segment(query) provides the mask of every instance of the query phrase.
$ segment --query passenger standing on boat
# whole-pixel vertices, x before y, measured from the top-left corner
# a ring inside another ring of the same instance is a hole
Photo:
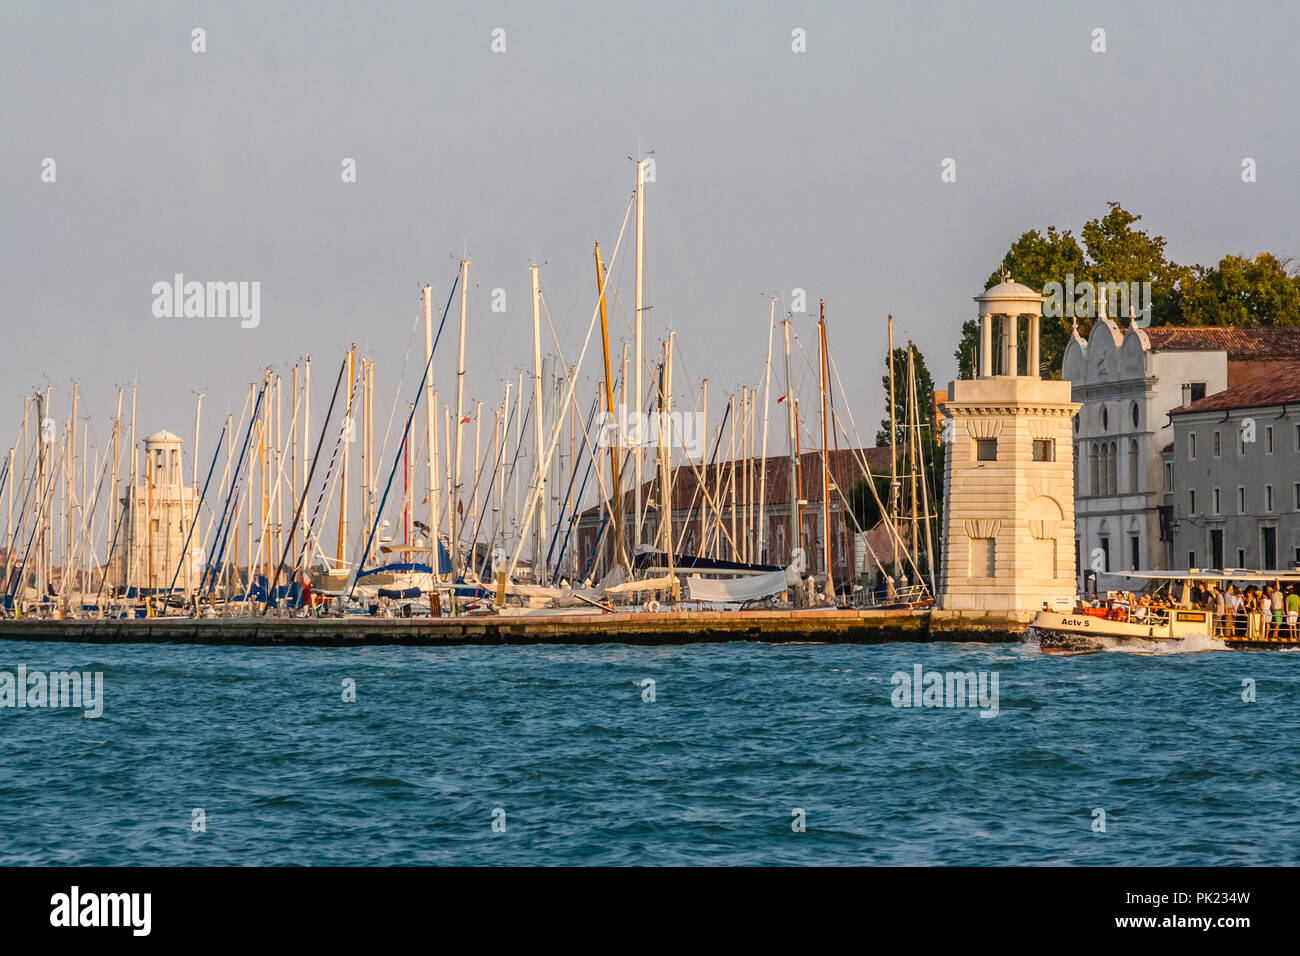
[[[1300,595],[1296,591],[1294,585],[1288,585],[1287,593],[1285,598],[1286,620],[1290,639],[1294,642],[1297,638],[1297,626],[1300,621]]]
[[[1240,632],[1240,622],[1239,618],[1243,603],[1240,591],[1235,585],[1229,585],[1227,599],[1227,619],[1225,629],[1225,633],[1232,636],[1237,636]]]

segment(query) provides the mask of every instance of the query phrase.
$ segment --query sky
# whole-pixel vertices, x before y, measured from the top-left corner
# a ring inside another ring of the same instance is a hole
[[[940,387],[954,375],[959,327],[1010,243],[1029,228],[1079,228],[1114,200],[1140,215],[1175,261],[1213,263],[1226,253],[1297,255],[1300,92],[1292,68],[1300,21],[1285,3],[500,3],[48,3],[8,0],[0,8],[0,448],[15,441],[25,393],[50,384],[56,421],[65,417],[74,380],[96,445],[107,439],[119,385],[138,384],[138,433],[168,428],[192,444],[195,396],[204,392],[202,443],[210,449],[228,410],[238,414],[251,381],[313,356],[315,422],[349,343],[377,362],[376,404],[404,411],[418,382],[420,285],[431,281],[440,311],[463,255],[471,259],[466,401],[498,405],[503,384],[532,362],[528,264],[534,260],[566,360],[575,361],[595,307],[594,240],[611,257],[635,182],[634,155],[653,156],[656,178],[646,189],[646,354],[657,357],[668,329],[678,332],[678,400],[691,403],[706,375],[716,423],[723,395],[764,381],[770,295],[780,295],[778,320],[802,288],[808,311],[794,314],[796,392],[815,405],[816,302],[825,299],[830,349],[863,442],[870,445],[880,418],[887,314],[899,341],[915,340]],[[260,282],[260,320],[155,317],[153,285],[179,273],[188,280]],[[626,339],[634,292],[630,227],[612,270],[620,301],[611,306],[612,333]],[[456,372],[452,320],[434,367],[444,401]],[[785,440],[775,396],[785,392],[777,335],[772,442]],[[584,408],[600,375],[598,349],[584,362]],[[1241,182],[1243,158],[1256,160],[1257,182]],[[955,160],[956,181],[941,181],[944,160]],[[1105,52],[1093,52],[1095,29],[1105,30]],[[356,182],[343,182],[346,159],[355,160]],[[205,52],[194,52],[194,29],[204,30]]]

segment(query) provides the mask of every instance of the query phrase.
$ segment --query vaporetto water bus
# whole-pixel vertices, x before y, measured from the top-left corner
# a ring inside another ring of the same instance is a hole
[[[1135,590],[1111,590],[1097,604],[1079,603],[1069,612],[1046,608],[1036,614],[1030,627],[1030,638],[1037,641],[1044,652],[1085,652],[1118,649],[1170,649],[1203,650],[1300,648],[1300,637],[1295,619],[1283,611],[1277,620],[1272,613],[1265,619],[1262,612],[1228,612],[1222,615],[1195,605],[1191,592],[1196,583],[1222,590],[1233,584],[1238,590],[1276,588],[1285,597],[1288,586],[1300,593],[1300,570],[1272,571],[1190,569],[1186,571],[1138,572],[1106,575],[1134,583]],[[1161,603],[1144,603],[1141,595],[1158,596],[1163,591],[1167,598]],[[1175,587],[1182,590],[1176,598],[1172,597]]]

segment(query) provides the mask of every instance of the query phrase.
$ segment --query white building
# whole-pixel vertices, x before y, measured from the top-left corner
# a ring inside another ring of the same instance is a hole
[[[1063,355],[1062,379],[1072,383],[1074,400],[1083,406],[1075,422],[1076,545],[1081,577],[1088,571],[1161,570],[1174,566],[1169,513],[1162,513],[1166,493],[1173,490],[1173,473],[1163,465],[1162,450],[1174,440],[1168,413],[1186,399],[1191,402],[1292,364],[1300,354],[1300,328],[1161,327],[1124,329],[1104,317],[1095,323],[1086,342],[1076,330]]]

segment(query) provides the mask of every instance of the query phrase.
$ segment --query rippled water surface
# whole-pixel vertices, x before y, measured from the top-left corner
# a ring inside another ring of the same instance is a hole
[[[87,670],[104,672],[104,716],[85,720],[77,710],[0,710],[0,864],[1247,864],[1300,863],[1300,653],[1043,656],[1030,645],[556,647],[295,649],[0,643],[0,670]],[[976,709],[894,707],[891,676],[923,670],[984,672],[998,677],[998,715],[982,719]],[[343,701],[344,680],[356,681],[356,702]],[[792,829],[796,807],[806,814],[806,833]],[[193,830],[194,808],[203,809],[206,831]],[[1246,679],[1254,682],[1256,702],[1242,701]]]

